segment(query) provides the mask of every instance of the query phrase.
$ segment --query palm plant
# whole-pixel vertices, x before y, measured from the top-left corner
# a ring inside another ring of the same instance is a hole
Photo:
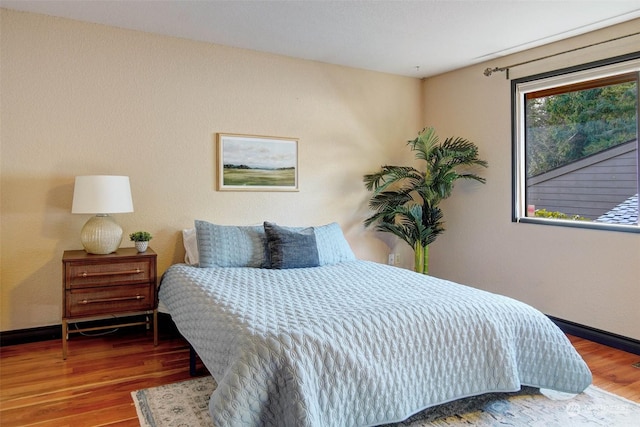
[[[468,140],[457,137],[448,138],[441,143],[433,128],[429,127],[422,130],[415,139],[407,143],[415,153],[416,159],[424,161],[424,166],[421,170],[408,166],[382,166],[378,172],[363,176],[366,189],[373,192],[368,206],[375,212],[363,222],[367,228],[374,224],[376,230],[393,234],[411,246],[415,254],[415,271],[426,274],[428,270],[428,247],[444,230],[443,214],[439,206],[440,202],[451,195],[455,181],[459,179],[470,179],[483,183],[487,180],[474,173],[459,171],[461,166],[478,166],[487,167],[487,162],[478,158],[478,147]]]

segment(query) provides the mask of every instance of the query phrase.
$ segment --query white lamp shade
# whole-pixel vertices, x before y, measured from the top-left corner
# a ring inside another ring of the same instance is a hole
[[[90,176],[76,176],[75,181],[72,209],[72,213],[79,214],[103,214],[133,212],[133,206],[131,194],[129,176],[92,175]]]

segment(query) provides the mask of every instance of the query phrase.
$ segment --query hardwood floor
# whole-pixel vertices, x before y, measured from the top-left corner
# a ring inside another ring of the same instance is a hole
[[[640,355],[637,355],[622,351],[580,338],[569,336],[570,341],[581,355],[591,370],[593,375],[593,384],[603,389],[636,402],[640,404],[640,367],[634,367],[633,365],[640,362]]]
[[[150,332],[121,330],[115,334],[99,337],[84,337],[76,336],[69,341],[69,354],[66,361],[61,360],[61,340],[2,347],[0,363],[0,423],[3,427],[18,426],[139,426],[130,391],[189,379],[188,359],[189,353],[187,343],[175,334],[161,334],[158,346],[154,348]],[[570,337],[571,341],[589,365],[594,375],[594,384],[609,391],[640,403],[640,369],[631,366],[640,361],[640,357],[578,338]],[[199,366],[199,374],[206,375],[205,369]]]
[[[159,345],[154,347],[151,333],[121,329],[116,334],[99,337],[83,337],[75,335],[69,341],[69,353],[66,361],[62,359],[61,339],[1,348],[0,377],[0,423],[3,427],[14,426],[139,426],[130,391],[189,379],[189,347],[181,337],[160,334]]]

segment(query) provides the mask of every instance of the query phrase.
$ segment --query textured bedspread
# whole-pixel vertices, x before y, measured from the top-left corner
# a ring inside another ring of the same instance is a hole
[[[210,411],[216,426],[363,426],[399,421],[427,407],[472,395],[496,391],[514,391],[525,385],[575,393],[582,392],[591,382],[591,373],[562,332],[540,312],[516,300],[397,268],[365,261],[355,261],[313,268],[278,270],[247,268],[200,268],[177,264],[168,269],[161,283],[160,298],[166,305],[180,331],[193,346],[219,385],[210,400]]]

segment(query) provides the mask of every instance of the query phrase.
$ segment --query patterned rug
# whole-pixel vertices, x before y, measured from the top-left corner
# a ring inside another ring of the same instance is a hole
[[[575,395],[531,388],[527,387],[517,393],[493,393],[464,399],[427,409],[413,416],[402,423],[389,425],[418,427],[435,426],[536,426],[543,427],[602,426],[618,426],[623,427],[640,425],[640,405],[591,385],[583,394]],[[144,427],[187,426],[192,427],[213,426],[208,411],[209,398],[216,385],[211,376],[137,391],[131,393],[137,409],[140,425]]]

